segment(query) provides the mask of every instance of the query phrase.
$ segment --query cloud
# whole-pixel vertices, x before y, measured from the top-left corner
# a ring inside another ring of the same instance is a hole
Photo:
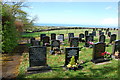
[[[118,18],[106,18],[107,19],[103,19],[101,22],[101,24],[106,25],[118,25]]]
[[[113,7],[109,6],[104,9],[108,10],[112,8]]]

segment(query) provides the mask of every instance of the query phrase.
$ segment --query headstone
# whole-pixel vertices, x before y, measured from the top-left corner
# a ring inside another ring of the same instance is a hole
[[[116,40],[116,34],[112,34],[110,37],[110,43],[111,43]]]
[[[51,35],[51,40],[56,40],[56,35],[57,34],[53,33]]]
[[[70,40],[70,47],[78,47],[79,43],[79,38],[77,37],[72,37]]]
[[[116,40],[113,45],[112,55],[115,56],[115,57],[120,59],[120,40]]]
[[[106,61],[108,61],[104,59],[104,56],[100,55],[105,52],[105,48],[106,44],[102,42],[97,42],[99,43],[95,43],[93,47],[93,51],[92,62],[97,63]]]
[[[31,38],[30,39],[30,44],[32,44],[32,41],[36,39],[33,37]]]
[[[96,31],[92,31],[93,36],[96,36]]]
[[[99,30],[99,34],[100,36],[102,31],[100,30]]]
[[[40,34],[40,40],[42,41],[44,36],[46,36],[46,34]]]
[[[65,66],[69,64],[70,60],[72,57],[73,55],[75,57],[75,61],[76,63],[79,57],[79,47],[71,47],[69,48],[65,48]]]
[[[36,40],[33,40],[32,42],[32,46],[40,46],[40,41]]]
[[[90,38],[89,40],[92,41],[94,41],[94,35],[95,34],[91,33],[89,34]]]
[[[85,45],[83,46],[88,47],[91,45],[87,42],[91,41],[91,37],[90,36],[86,36],[85,39]]]
[[[47,53],[46,48],[46,47],[35,46],[31,46],[29,49],[29,67],[27,69],[27,73],[29,74],[33,74],[47,71],[51,70],[51,69],[47,64],[46,51]]]
[[[43,39],[43,46],[46,46],[50,44],[50,40],[49,36],[44,36]]]
[[[105,35],[100,35],[99,38],[99,42],[105,42]]]
[[[57,36],[57,40],[58,40],[62,42],[63,42],[63,35],[59,35]]]
[[[100,35],[104,35],[104,31],[103,33],[102,31]]]
[[[63,36],[63,42],[64,40],[64,34],[59,34]]]
[[[46,47],[32,46],[29,48],[29,61],[30,67],[37,66],[46,66],[47,65],[46,62]]]
[[[74,37],[74,33],[69,33],[68,36],[70,42],[70,38],[73,37]]]
[[[85,31],[85,36],[86,36],[90,33],[88,31]]]
[[[80,34],[79,35],[79,41],[82,42],[83,41],[82,38],[84,38],[84,34],[82,33]]]
[[[110,37],[111,36],[111,32],[108,32],[108,36]]]
[[[58,40],[52,40],[51,45],[51,49],[52,51],[54,47],[56,47],[60,48],[60,41]]]

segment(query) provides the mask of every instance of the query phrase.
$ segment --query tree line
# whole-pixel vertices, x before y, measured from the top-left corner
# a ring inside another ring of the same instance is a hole
[[[0,45],[2,48],[1,50],[3,50],[0,52],[4,53],[8,53],[12,52],[13,49],[17,46],[21,36],[21,32],[25,31],[24,30],[33,26],[33,22],[34,20],[35,19],[31,20],[27,18],[28,14],[24,11],[22,9],[23,7],[27,7],[25,8],[29,7],[25,5],[24,2],[0,2],[0,4],[1,12],[0,10],[1,16],[1,20],[2,20],[0,24],[1,24],[0,26],[1,30],[0,33],[2,36],[1,44]]]

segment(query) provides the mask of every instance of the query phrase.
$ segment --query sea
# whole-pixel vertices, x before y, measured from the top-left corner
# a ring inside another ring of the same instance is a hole
[[[54,24],[50,23],[34,23],[34,26],[48,26],[53,27],[51,26],[62,27],[83,27],[96,28],[118,28],[118,26],[104,25],[90,25],[76,24],[56,24],[52,23]]]

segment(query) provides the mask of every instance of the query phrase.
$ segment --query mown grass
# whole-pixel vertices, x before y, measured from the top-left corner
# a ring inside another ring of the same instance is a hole
[[[92,80],[95,80],[103,78],[101,79],[103,80],[105,78],[106,80],[110,80],[112,79],[116,80],[116,79],[118,76],[118,61],[113,59],[114,60],[109,61],[109,63],[98,65],[91,62],[92,57],[92,53],[93,49],[91,48],[86,48],[82,46],[84,46],[84,43],[79,43],[79,47],[83,47],[80,52],[79,53],[79,58],[78,62],[81,63],[81,61],[85,62],[84,64],[80,64],[83,66],[83,69],[75,71],[71,70],[67,70],[62,67],[64,65],[65,61],[65,53],[60,55],[51,55],[49,54],[50,48],[49,46],[47,49],[47,64],[52,68],[52,72],[42,73],[27,75],[25,74],[27,69],[29,66],[29,62],[28,53],[24,53],[22,56],[22,61],[20,65],[18,78],[27,78],[25,79],[29,78],[34,79],[41,78],[39,79],[56,78],[82,78],[88,80],[88,78]],[[69,47],[70,43],[69,45],[68,40],[67,38],[64,42],[66,44],[60,46],[63,47],[65,47],[63,48]],[[109,45],[109,47],[106,47],[106,51],[112,53],[112,45]],[[76,30],[75,36],[78,36],[78,34],[83,32],[86,30]],[[61,30],[60,33],[65,34],[65,37],[67,37],[66,30]],[[32,33],[33,35],[29,34],[34,37],[39,34],[40,34],[39,32],[37,33]],[[96,36],[95,39],[94,43],[98,42],[98,37],[100,36]],[[106,35],[107,40],[106,38],[106,43],[110,42],[109,41],[109,39]],[[58,31],[51,31],[48,33],[55,33]],[[69,30],[67,33],[71,32],[75,32],[73,30]],[[114,33],[116,33],[116,31],[111,31]],[[46,33],[47,35],[47,32],[43,32]],[[90,29],[89,31],[91,31]],[[98,35],[98,32],[97,33]]]

